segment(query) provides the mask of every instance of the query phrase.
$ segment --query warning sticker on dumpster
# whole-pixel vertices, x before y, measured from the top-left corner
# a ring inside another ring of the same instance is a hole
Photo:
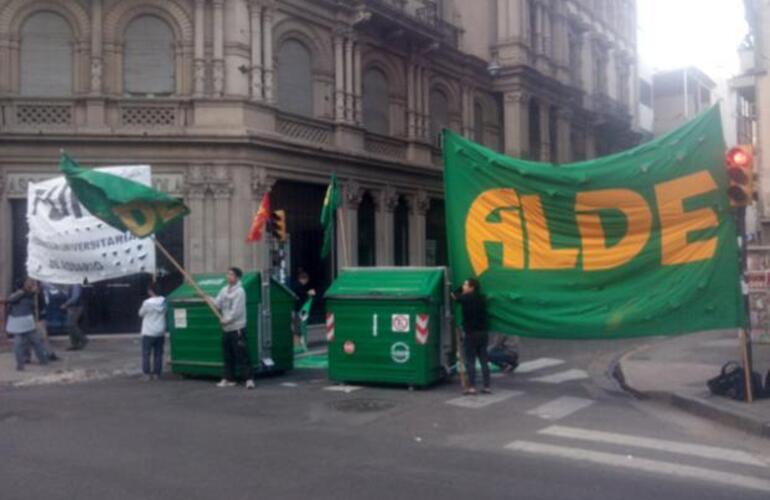
[[[187,309],[174,309],[174,326],[179,329],[187,328]]]
[[[410,318],[409,314],[392,314],[392,332],[409,332],[410,328]]]

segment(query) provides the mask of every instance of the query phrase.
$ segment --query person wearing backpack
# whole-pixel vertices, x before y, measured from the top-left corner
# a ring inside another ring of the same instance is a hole
[[[166,299],[158,293],[156,283],[149,283],[147,291],[149,296],[141,305],[138,314],[142,319],[141,335],[142,339],[142,368],[145,381],[157,380],[161,377],[166,327]]]

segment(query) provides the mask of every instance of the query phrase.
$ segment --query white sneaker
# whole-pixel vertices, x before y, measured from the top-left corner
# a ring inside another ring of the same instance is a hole
[[[220,388],[232,387],[236,385],[235,382],[232,382],[225,379],[222,379],[216,386]]]
[[[246,389],[250,390],[255,388],[255,384],[253,380],[247,380],[245,386]]]

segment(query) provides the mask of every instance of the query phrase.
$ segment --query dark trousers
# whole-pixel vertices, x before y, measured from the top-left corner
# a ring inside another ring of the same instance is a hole
[[[224,373],[224,379],[230,381],[234,381],[236,377],[236,373],[240,373],[247,381],[253,378],[252,366],[246,342],[246,330],[242,329],[237,331],[223,333],[222,342]]]
[[[153,374],[159,377],[162,372],[164,345],[165,337],[161,335],[156,337],[152,336],[144,335],[142,337],[142,369],[144,374],[147,375]],[[151,366],[151,356],[152,358],[152,369]]]
[[[487,352],[488,336],[488,332],[468,331],[465,336],[465,363],[468,376],[469,387],[475,387],[476,377],[476,359],[479,359],[481,366],[483,382],[484,387],[490,387],[490,372],[488,364],[488,356]]]
[[[79,326],[83,311],[83,306],[75,306],[67,308],[67,325],[70,341],[70,347],[76,349],[83,349],[88,342],[88,339],[86,335]]]

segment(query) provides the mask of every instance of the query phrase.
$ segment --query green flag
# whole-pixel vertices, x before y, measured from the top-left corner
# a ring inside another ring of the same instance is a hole
[[[189,214],[189,209],[184,204],[181,198],[176,198],[140,183],[111,174],[81,167],[67,155],[63,154],[60,161],[60,169],[64,174],[69,185],[80,202],[88,211],[111,226],[122,231],[128,231],[138,237],[143,238],[159,231],[180,217]]]
[[[307,345],[308,329],[308,323],[313,302],[313,297],[309,296],[308,298],[301,308],[299,312],[300,326],[300,333],[303,345],[306,349]]]
[[[331,180],[326,192],[321,214],[321,224],[324,228],[324,235],[323,244],[321,252],[321,258],[325,258],[331,250],[334,231],[334,223],[337,209],[341,203],[341,197],[337,183],[336,175],[332,174]]]
[[[476,276],[487,299],[490,330],[508,334],[552,338],[611,338],[682,333],[743,326],[736,228],[727,197],[728,181],[724,165],[724,147],[718,107],[714,107],[679,129],[663,137],[630,150],[599,159],[561,166],[515,159],[498,154],[446,130],[444,144],[447,234],[453,278],[458,282]]]

